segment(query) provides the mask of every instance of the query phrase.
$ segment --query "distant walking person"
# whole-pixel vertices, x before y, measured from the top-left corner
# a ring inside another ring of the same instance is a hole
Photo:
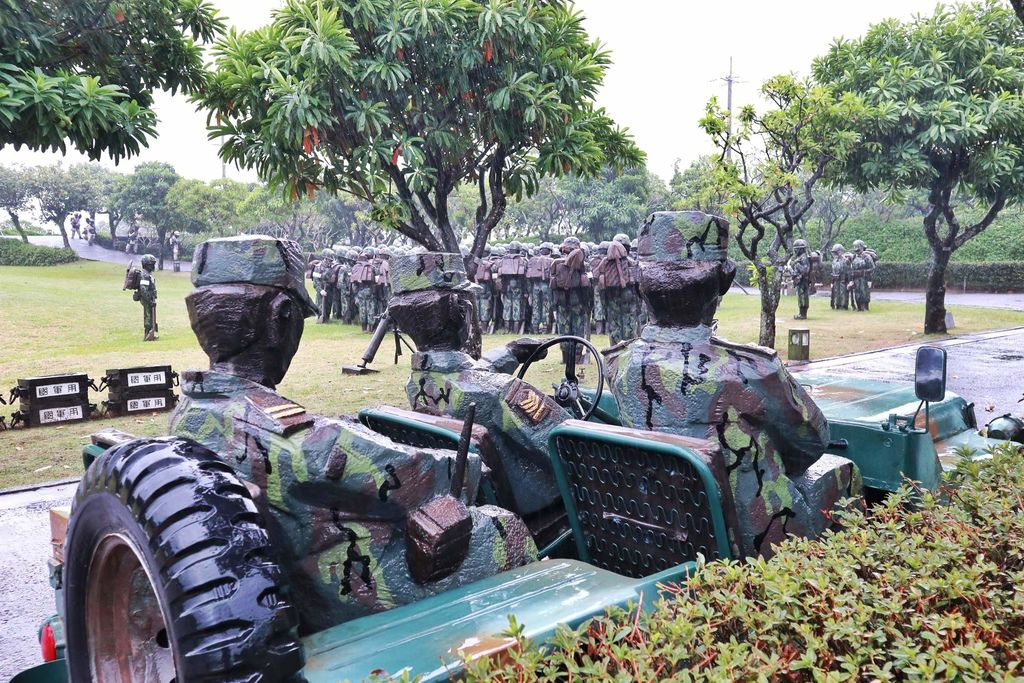
[[[151,341],[156,340],[157,327],[156,318],[156,311],[157,291],[155,279],[153,273],[157,262],[156,257],[150,254],[144,254],[141,259],[142,271],[139,276],[133,299],[142,303],[144,318],[144,341]]]
[[[72,216],[70,221],[72,233],[73,238],[81,239],[81,212],[75,212]]]

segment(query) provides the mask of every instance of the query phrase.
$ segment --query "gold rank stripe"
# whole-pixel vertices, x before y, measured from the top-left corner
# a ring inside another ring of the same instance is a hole
[[[265,409],[266,412],[273,417],[279,419],[302,414],[306,411],[303,407],[296,404],[283,404],[281,405]]]

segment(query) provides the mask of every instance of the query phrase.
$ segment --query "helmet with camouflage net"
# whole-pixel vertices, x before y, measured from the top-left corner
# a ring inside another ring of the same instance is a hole
[[[301,251],[296,242],[265,236],[237,236],[207,240],[198,246],[193,257],[191,276],[192,283],[196,288],[219,284],[250,284],[271,286],[288,291],[302,303],[308,316],[320,313],[309,297],[304,281],[305,269]]]
[[[613,241],[618,242],[629,249],[631,245],[631,241],[629,236],[624,233],[618,233],[613,237]]]
[[[152,268],[156,266],[157,261],[156,257],[151,254],[144,254],[141,258],[141,263],[144,268],[147,267]]]
[[[333,259],[335,254],[333,249],[329,248],[324,248],[321,253],[322,258],[327,259]]]
[[[549,254],[554,251],[555,248],[553,243],[549,241],[544,241],[546,242],[541,243],[538,249],[540,252],[544,252],[546,250]]]
[[[368,246],[364,249],[364,253],[366,254],[369,259],[373,259],[377,257],[378,253],[376,249]]]
[[[523,253],[523,244],[517,240],[513,240],[508,246],[508,251],[511,253]]]
[[[377,250],[377,255],[383,258],[389,258],[392,256],[392,252],[390,248],[386,245],[381,245]]]
[[[841,254],[846,251],[844,246],[840,243],[835,243],[831,248],[831,252],[834,254]]]
[[[564,252],[568,252],[577,249],[581,248],[581,242],[577,237],[573,236],[569,236],[564,239],[561,245],[560,250]]]
[[[608,250],[611,245],[610,241],[605,240],[601,242],[597,247],[597,252],[600,254],[607,254]]]
[[[853,241],[853,247],[856,252],[857,251],[866,249],[866,245],[864,241],[858,239]]]
[[[503,245],[495,245],[492,249],[491,254],[495,256],[501,257],[505,255],[506,251],[506,247]]]
[[[796,239],[793,243],[793,247],[794,251],[801,251],[807,249],[807,244],[806,240],[802,239]]]
[[[728,257],[729,224],[725,219],[696,211],[663,211],[652,213],[640,229],[638,254],[642,260],[677,261],[726,261]]]

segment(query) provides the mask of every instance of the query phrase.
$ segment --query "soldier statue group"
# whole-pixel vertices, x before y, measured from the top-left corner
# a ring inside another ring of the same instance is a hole
[[[831,266],[831,308],[849,310],[852,301],[854,311],[869,311],[872,275],[878,258],[877,254],[858,239],[853,242],[854,253],[847,252],[843,244],[835,243],[831,249],[833,260]],[[794,254],[787,268],[791,276],[798,300],[798,312],[795,318],[799,320],[806,319],[814,283],[814,267],[821,260],[817,252],[809,252],[807,242],[803,239],[795,239],[793,245]]]
[[[495,332],[547,334],[553,332],[589,338],[591,333],[608,334],[612,345],[635,337],[646,316],[638,291],[638,264],[633,252],[635,245],[626,234],[619,234],[611,241],[585,244],[575,237],[567,237],[557,249],[550,241],[537,245],[514,241],[507,245],[487,246],[472,275],[478,286],[478,316],[486,332]],[[326,249],[309,260],[306,272],[313,285],[320,314],[317,321],[325,324],[333,318],[346,323],[358,323],[364,332],[372,331],[378,318],[386,310],[391,294],[388,278],[391,258],[407,255],[403,248],[386,246],[364,248],[340,246]]]

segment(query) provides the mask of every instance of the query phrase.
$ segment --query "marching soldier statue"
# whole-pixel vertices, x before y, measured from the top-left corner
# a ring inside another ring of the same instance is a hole
[[[528,262],[526,275],[532,308],[531,331],[535,334],[546,334],[550,333],[551,315],[551,304],[550,271],[553,260],[551,255],[554,248],[550,242],[544,242],[539,246],[535,255],[531,256]]]
[[[790,262],[793,283],[797,294],[798,304],[798,314],[793,317],[799,320],[806,320],[809,307],[810,290],[813,276],[810,257],[807,252],[807,242],[803,239],[796,239],[793,243],[794,255]]]
[[[586,257],[578,238],[570,236],[565,239],[560,247],[561,257],[554,260],[551,269],[551,285],[553,297],[553,305],[556,311],[557,331],[558,335],[568,335],[587,338],[591,304],[592,291],[587,269]],[[575,348],[578,354],[583,350],[581,345],[562,344],[563,362],[568,362],[570,352]]]
[[[138,286],[133,295],[133,299],[141,303],[144,317],[144,341],[153,341],[157,339],[156,305],[157,299],[157,291],[155,278],[153,273],[157,264],[157,258],[150,254],[146,254],[141,257],[142,272],[138,282]]]
[[[838,243],[832,246],[831,250],[833,257],[831,268],[831,308],[836,309],[849,310],[849,294],[850,270],[849,263],[845,257],[845,247]]]
[[[874,260],[868,252],[865,243],[858,239],[853,242],[854,254],[851,268],[852,292],[856,311],[868,311],[870,302],[870,282],[872,273],[874,269]]]
[[[168,239],[172,254],[172,268],[174,272],[180,272],[180,261],[181,239],[179,231],[173,231],[171,237]]]
[[[513,240],[509,245],[506,253],[498,263],[498,275],[501,282],[502,309],[505,329],[510,333],[525,333],[525,309],[526,277],[528,265],[528,258],[521,243]]]

